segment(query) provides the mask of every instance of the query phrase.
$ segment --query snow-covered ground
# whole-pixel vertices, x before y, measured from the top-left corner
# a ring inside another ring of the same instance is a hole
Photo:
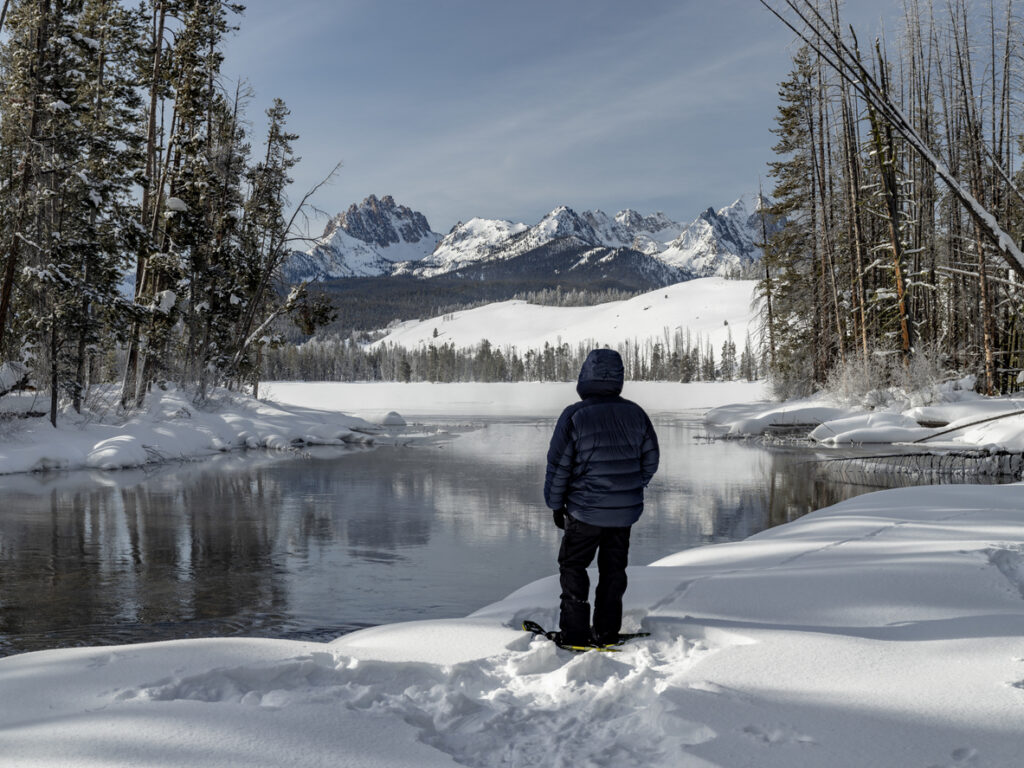
[[[1024,516],[1019,485],[912,487],[864,495],[739,542],[690,550],[630,570],[625,625],[653,633],[615,653],[570,654],[516,629],[525,617],[554,627],[559,593],[555,575],[547,575],[467,617],[384,626],[357,632],[325,644],[274,640],[214,639],[28,653],[0,660],[0,763],[21,768],[116,766],[454,766],[815,766],[1018,766],[1024,698]],[[317,390],[277,385],[277,396],[328,408],[338,401],[369,410],[401,407],[396,393]],[[929,419],[982,417],[1007,404],[951,393],[949,401],[930,406]],[[717,409],[711,416],[724,428],[761,418],[779,406],[763,403]],[[425,412],[440,390],[423,385],[405,391]],[[871,426],[870,416],[841,409],[823,416],[861,419],[856,430]],[[552,388],[544,410],[564,403],[572,388]],[[493,402],[477,390],[466,414]],[[290,404],[279,409],[316,421],[315,413]],[[643,402],[643,388],[627,383],[627,395]],[[1009,443],[1019,439],[1019,428],[1000,427]],[[832,408],[821,401],[790,408]]]
[[[375,440],[387,440],[378,426],[338,411],[316,410],[300,403],[286,406],[222,391],[201,408],[194,405],[189,394],[172,386],[165,390],[156,389],[148,396],[145,410],[127,420],[118,419],[110,407],[103,418],[95,413],[83,417],[72,413],[62,413],[56,429],[42,418],[14,418],[0,422],[0,475],[20,472],[85,469],[118,469],[177,459],[192,459],[234,449],[265,448],[284,450],[299,444],[371,443]],[[0,402],[5,409],[20,410],[28,408],[30,397],[9,395]]]
[[[555,623],[558,587],[554,576],[545,577],[466,618],[392,625],[357,632],[327,644],[237,639],[179,641],[131,646],[45,651],[0,659],[0,752],[5,766],[346,766],[633,766],[1005,766],[1019,766],[1020,713],[1024,703],[1024,540],[1019,485],[924,487],[865,495],[740,542],[691,550],[630,571],[625,621],[653,633],[615,653],[570,654],[515,629],[523,618]]]

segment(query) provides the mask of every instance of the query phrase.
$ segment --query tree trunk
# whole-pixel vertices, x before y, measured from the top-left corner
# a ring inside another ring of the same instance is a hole
[[[895,168],[897,153],[891,126],[883,120],[873,107],[868,108],[877,165],[885,200],[897,298],[902,359],[905,366],[909,364],[913,341],[904,271],[901,225],[900,192]],[[880,47],[876,47],[880,81],[883,93],[887,93],[887,77],[884,60]]]
[[[766,323],[768,335],[768,347],[771,370],[776,370],[775,318],[773,310],[772,283],[768,255],[768,238],[765,217],[763,192],[759,184],[759,201],[763,248],[764,249],[762,258],[765,271]]]
[[[33,157],[39,130],[39,96],[37,91],[33,93],[26,144],[27,150],[22,163],[19,190],[18,207],[12,232],[11,242],[0,287],[0,360],[10,351],[7,344],[7,326],[20,252],[20,240],[17,233],[22,227],[27,212],[26,207],[30,180],[35,172]],[[45,12],[36,31],[34,62],[30,71],[30,78],[37,78],[45,59],[46,46],[49,35],[49,16]],[[7,5],[6,1],[2,12],[6,15]]]
[[[56,313],[52,312],[50,319],[50,395],[50,413],[49,418],[52,426],[56,429],[57,423],[58,397],[58,387],[59,383],[58,372],[58,341],[57,320]]]
[[[143,186],[140,216],[143,226],[150,232],[150,222],[157,218],[151,209],[154,205],[153,196],[153,180],[159,176],[156,163],[157,143],[157,110],[159,99],[159,86],[162,75],[163,38],[166,20],[166,8],[162,0],[155,0],[153,25],[154,29],[152,40],[154,49],[147,130],[146,159],[146,182]],[[133,398],[138,405],[138,360],[140,341],[140,329],[138,321],[133,321],[127,351],[120,406],[125,409]],[[136,260],[135,299],[137,303],[144,291],[148,256],[145,250],[149,244],[144,242]],[[155,204],[159,205],[160,194],[157,194]]]

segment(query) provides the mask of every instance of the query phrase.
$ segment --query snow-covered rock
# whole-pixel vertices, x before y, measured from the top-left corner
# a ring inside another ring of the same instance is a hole
[[[380,422],[382,426],[395,427],[403,427],[407,426],[406,420],[397,411],[389,411]]]

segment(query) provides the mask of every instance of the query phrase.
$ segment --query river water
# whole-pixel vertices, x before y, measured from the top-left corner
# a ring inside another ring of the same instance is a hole
[[[542,501],[544,458],[553,420],[483,422],[440,444],[369,449],[319,448],[296,454],[257,452],[227,454],[199,462],[166,465],[146,471],[56,473],[0,477],[0,655],[64,646],[117,644],[178,638],[233,635],[326,640],[361,627],[406,620],[463,616],[538,578],[554,573],[559,536]],[[631,563],[644,564],[680,550],[714,542],[734,541],[879,486],[843,482],[816,472],[819,457],[806,449],[767,449],[756,442],[712,441],[696,419],[661,417],[655,421],[662,448],[662,466],[648,490],[646,513],[632,531]]]

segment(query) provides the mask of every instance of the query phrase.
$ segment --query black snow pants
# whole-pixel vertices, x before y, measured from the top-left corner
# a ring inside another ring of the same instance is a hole
[[[611,642],[617,639],[621,627],[622,613],[622,598],[628,585],[626,571],[631,527],[597,527],[575,519],[567,515],[565,529],[558,558],[560,572],[561,598],[560,626],[563,642],[571,644],[585,644],[595,640],[599,642]],[[598,558],[599,580],[596,593],[592,636],[590,623],[589,580],[587,569],[597,553]]]

